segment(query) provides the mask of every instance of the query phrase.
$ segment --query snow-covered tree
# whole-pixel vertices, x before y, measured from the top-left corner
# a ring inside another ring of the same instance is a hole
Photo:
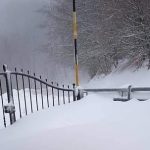
[[[79,62],[81,67],[87,68],[87,69],[92,77],[97,73],[103,73],[108,74],[112,69],[112,67],[117,67],[120,61],[124,59],[128,60],[128,65],[133,65],[138,67],[142,66],[143,62],[149,60],[148,67],[150,69],[150,60],[149,39],[150,27],[149,29],[150,21],[150,2],[147,0],[100,0],[102,1],[96,0],[88,0],[84,1],[78,0],[77,3],[78,29],[79,34],[78,41]],[[64,63],[71,64],[73,65],[73,59],[74,51],[72,37],[72,1],[66,0],[67,1],[61,0],[58,4],[56,0],[55,9],[51,9],[48,14],[50,18],[54,20],[54,22],[49,21],[49,28],[50,42],[49,46],[50,52],[53,51],[54,56],[60,60]]]

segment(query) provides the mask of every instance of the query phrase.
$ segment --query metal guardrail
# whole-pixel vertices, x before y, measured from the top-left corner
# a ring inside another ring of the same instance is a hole
[[[63,104],[70,103],[74,101],[76,101],[77,97],[76,96],[76,88],[74,83],[72,87],[63,85],[61,86],[57,83],[58,84],[54,84],[54,82],[48,83],[47,79],[43,80],[41,76],[37,77],[34,72],[32,76],[28,70],[27,73],[23,73],[23,69],[21,69],[21,72],[18,72],[16,68],[14,72],[8,70],[7,65],[3,65],[3,68],[4,72],[0,74],[0,118],[0,125],[1,127],[1,122],[3,117],[3,124],[5,128],[8,124],[12,124],[17,121],[16,120],[41,109],[52,107]],[[7,93],[7,104],[6,101],[6,96],[4,100],[4,93]],[[16,110],[18,112],[17,115],[19,115],[20,116],[16,116]],[[9,122],[8,120],[9,117]]]
[[[127,91],[129,89],[125,88],[106,88],[102,89],[84,89],[84,91],[89,92],[114,92]]]
[[[128,90],[128,88],[105,88],[103,89],[84,89],[84,91],[89,92],[127,92]],[[131,87],[131,92],[145,91],[150,91],[150,87]]]
[[[150,91],[150,87],[133,87],[132,89],[131,87],[131,92],[146,91]]]
[[[84,89],[85,94],[87,91],[87,93],[90,92],[117,92],[121,93],[121,96],[123,97],[119,98],[114,98],[114,101],[127,101],[131,99],[131,93],[134,92],[145,92],[150,91],[150,87],[133,87],[130,85],[129,84],[128,88],[107,88],[101,89],[103,88],[99,89]],[[127,93],[127,97],[125,98],[123,98],[124,93]],[[143,99],[138,99],[141,100]]]

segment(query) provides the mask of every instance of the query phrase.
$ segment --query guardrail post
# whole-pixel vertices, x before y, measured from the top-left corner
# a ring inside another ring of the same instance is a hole
[[[131,100],[131,87],[133,86],[129,85],[128,88],[128,100]]]
[[[6,87],[8,100],[8,104],[4,106],[4,109],[5,113],[9,113],[10,119],[10,124],[14,124],[12,123],[16,122],[15,109],[15,107],[13,103],[13,99],[11,91],[12,90],[11,87],[11,72],[8,70],[7,65],[3,65],[3,69],[5,74],[6,83]]]

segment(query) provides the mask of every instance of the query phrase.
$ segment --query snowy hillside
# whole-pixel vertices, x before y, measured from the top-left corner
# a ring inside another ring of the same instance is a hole
[[[141,102],[134,100],[125,103],[119,102],[113,102],[111,98],[104,97],[99,95],[92,94],[85,98],[81,101],[63,106],[49,109],[33,114],[18,121],[14,125],[0,131],[0,145],[1,149],[6,150],[28,150],[34,150],[32,149],[41,150],[63,150],[84,150],[82,149],[91,150],[100,150],[98,149],[107,150],[113,150],[111,149],[120,150],[134,150],[132,149],[141,150],[149,150],[150,148],[149,140],[150,136],[150,132],[149,128],[150,124],[149,118],[150,110],[150,101]]]
[[[113,70],[109,75],[105,76],[103,75],[99,76],[95,76],[85,87],[96,88],[111,88],[111,87],[115,88],[119,88],[130,85],[137,87],[135,86],[142,86],[140,87],[148,86],[149,88],[150,84],[150,70],[147,70],[147,68],[142,68],[136,71],[135,70],[135,69],[127,69],[123,71],[123,70],[120,71],[119,69]]]

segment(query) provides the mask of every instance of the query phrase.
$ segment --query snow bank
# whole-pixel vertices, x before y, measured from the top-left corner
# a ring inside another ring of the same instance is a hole
[[[145,69],[147,68],[143,68],[137,71],[129,70],[125,70],[121,72],[119,71],[114,71],[110,74],[107,76],[97,76],[93,79],[90,82],[86,87],[97,88],[109,88],[114,87],[114,88],[116,87],[117,88],[129,85],[132,85],[136,87],[139,86],[143,86],[141,87],[148,86],[149,88],[150,84],[150,70]]]
[[[31,150],[35,149],[40,150],[63,150],[61,149],[70,150],[84,150],[82,149],[91,150],[100,150],[98,149],[107,150],[113,149],[118,150],[134,150],[132,149],[141,150],[149,150],[150,148],[149,140],[150,136],[150,132],[149,128],[150,124],[149,116],[150,112],[150,101],[140,102],[135,99],[125,103],[119,102],[114,102],[111,98],[105,97],[98,95],[92,94],[80,101],[66,105],[54,108],[49,109],[33,114],[22,119],[17,121],[13,126],[10,126],[6,129],[0,130],[0,145],[1,149],[6,150],[20,150],[18,149],[27,150]]]

